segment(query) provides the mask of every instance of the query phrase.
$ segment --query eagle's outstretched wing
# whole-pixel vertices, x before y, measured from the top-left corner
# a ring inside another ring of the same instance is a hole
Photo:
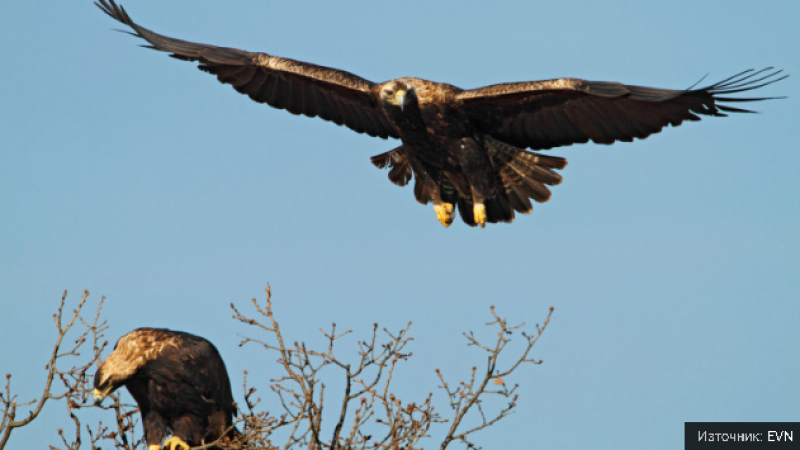
[[[635,138],[644,138],[668,125],[677,126],[685,120],[700,121],[699,115],[726,116],[725,112],[753,112],[725,105],[726,103],[758,101],[775,97],[745,98],[726,96],[752,90],[783,80],[789,75],[779,76],[782,71],[768,68],[758,71],[748,70],[709,86],[697,89],[672,90],[626,85],[614,82],[598,82],[567,78],[543,81],[500,84],[459,92],[455,102],[482,131],[515,146],[538,150],[592,141],[596,143],[610,144],[616,141],[631,141]]]
[[[347,72],[261,53],[189,42],[160,35],[134,23],[123,8],[111,0],[99,0],[94,3],[108,15],[131,28],[132,34],[146,40],[151,48],[171,53],[173,57],[184,60],[200,62],[199,68],[216,76],[220,82],[232,85],[239,92],[245,94],[254,100],[292,113],[321,118],[349,128],[357,132],[383,138],[398,137],[396,131],[383,115],[372,91],[376,85],[370,81]]]

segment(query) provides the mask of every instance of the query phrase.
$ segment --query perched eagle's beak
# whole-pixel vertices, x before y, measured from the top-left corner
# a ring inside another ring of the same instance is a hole
[[[108,392],[110,388],[105,391],[107,392],[102,392],[98,389],[96,387],[93,391],[93,395],[95,404],[98,405],[102,403],[102,402],[108,394]]]
[[[406,103],[406,101],[407,91],[403,90],[398,90],[395,95],[395,100],[402,111],[403,110]]]

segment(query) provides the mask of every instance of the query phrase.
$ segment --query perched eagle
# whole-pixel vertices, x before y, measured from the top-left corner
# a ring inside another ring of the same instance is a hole
[[[168,52],[177,59],[200,62],[198,67],[256,101],[297,114],[321,118],[371,136],[400,139],[403,145],[371,158],[376,167],[390,167],[389,179],[400,187],[415,179],[414,196],[422,205],[432,202],[437,218],[445,227],[453,223],[456,207],[465,223],[471,226],[513,221],[515,212],[531,213],[531,201],[546,202],[551,194],[547,186],[560,184],[562,177],[555,171],[566,167],[566,159],[529,152],[590,141],[606,144],[646,137],[668,125],[677,126],[685,120],[697,121],[700,115],[725,116],[725,112],[752,112],[723,104],[768,99],[732,97],[727,95],[753,90],[786,78],[770,68],[759,71],[749,70],[700,89],[671,90],[568,78],[500,84],[465,91],[453,85],[406,77],[378,84],[344,71],[260,53],[189,42],[160,35],[134,23],[122,7],[111,0],[97,0],[96,5],[113,18],[133,29],[133,34],[147,41],[153,49]]]
[[[95,375],[94,384],[94,400],[99,404],[110,393],[124,384],[140,408],[148,450],[158,450],[167,435],[171,433],[171,437],[164,444],[169,450],[184,449],[217,441],[227,430],[230,437],[236,432],[232,427],[235,406],[232,396],[230,382],[224,362],[214,345],[205,339],[188,333],[154,328],[139,328],[120,338],[113,351],[101,364]]]

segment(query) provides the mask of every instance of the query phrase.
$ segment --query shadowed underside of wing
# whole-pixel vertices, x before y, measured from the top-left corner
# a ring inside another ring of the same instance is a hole
[[[294,113],[325,119],[358,132],[381,138],[398,137],[395,130],[382,113],[372,92],[374,83],[347,72],[265,54],[190,42],[164,36],[153,32],[133,22],[124,9],[112,0],[98,0],[95,4],[112,18],[128,26],[134,31],[129,34],[142,38],[149,43],[147,47],[167,52],[177,59],[200,62],[199,68],[216,76],[220,82],[232,85],[238,92],[248,95],[252,100]]]
[[[698,115],[726,116],[726,112],[753,112],[727,105],[729,103],[759,101],[778,97],[743,98],[726,96],[756,89],[784,79],[789,75],[779,76],[782,71],[769,68],[758,71],[749,70],[712,85],[700,89],[672,90],[626,85],[613,82],[598,82],[567,78],[545,81],[501,84],[460,92],[457,97],[461,108],[481,130],[509,144],[523,148],[544,149],[592,141],[596,143],[610,144],[616,141],[632,141],[634,137],[641,139],[658,132],[667,125],[678,126],[685,120],[696,121],[701,119]]]

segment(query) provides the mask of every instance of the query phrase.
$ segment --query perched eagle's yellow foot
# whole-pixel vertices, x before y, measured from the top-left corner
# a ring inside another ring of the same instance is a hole
[[[481,228],[485,227],[485,223],[487,219],[485,205],[480,203],[474,205],[473,210],[473,214],[475,223],[481,226]]]
[[[174,450],[178,449],[183,450],[189,450],[190,446],[179,437],[173,435],[173,436],[166,440],[163,446],[169,450]]]
[[[437,217],[441,224],[445,227],[449,227],[453,221],[455,216],[455,209],[452,203],[443,202],[439,204],[434,204],[434,209]]]
[[[146,448],[149,450],[161,450],[161,445],[159,444],[151,444]]]

